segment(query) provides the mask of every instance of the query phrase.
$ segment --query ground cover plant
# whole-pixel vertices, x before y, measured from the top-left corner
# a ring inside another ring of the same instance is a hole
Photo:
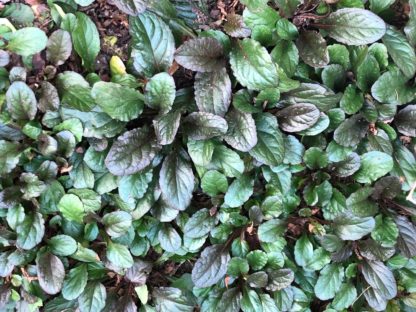
[[[416,1],[386,0],[248,0],[232,1],[170,0],[32,0],[24,1],[2,1],[0,15],[0,265],[0,311],[123,311],[160,312],[397,311],[416,311],[416,194],[416,82]]]

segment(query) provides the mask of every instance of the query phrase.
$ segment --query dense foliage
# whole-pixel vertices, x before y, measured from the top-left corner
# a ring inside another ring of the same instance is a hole
[[[28,5],[8,3],[0,13],[0,167],[0,311],[152,311],[171,312],[380,311],[416,311],[416,198],[413,194],[416,184],[416,93],[414,78],[416,70],[416,1],[372,0],[274,0],[214,1],[214,7],[203,1],[171,0],[114,0],[114,4],[129,16],[129,60],[111,57],[111,75],[100,75],[96,68],[103,41],[93,19],[82,9],[94,0],[48,0],[49,28],[34,27],[35,16]],[[46,61],[40,72],[36,65],[40,58]],[[77,59],[84,71],[73,71]],[[219,13],[216,20],[209,16],[210,10]]]

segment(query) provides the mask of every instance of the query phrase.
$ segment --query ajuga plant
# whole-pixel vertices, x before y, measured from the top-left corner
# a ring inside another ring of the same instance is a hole
[[[111,6],[104,1],[52,0],[2,5],[0,31],[0,311],[249,312],[306,311],[416,311],[416,170],[416,54],[416,1],[384,0],[243,0],[239,1],[157,0],[114,0]],[[104,35],[105,27],[126,27],[128,49],[103,55],[103,48],[116,40]],[[114,12],[125,18],[123,23],[96,25],[99,9],[110,23]]]

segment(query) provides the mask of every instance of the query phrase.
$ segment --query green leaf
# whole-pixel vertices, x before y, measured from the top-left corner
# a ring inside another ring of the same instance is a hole
[[[152,181],[153,176],[152,171],[145,171],[143,172],[139,172],[132,175],[122,176],[119,182],[119,186],[118,191],[120,196],[125,202],[129,202],[134,199],[138,199],[142,198],[145,194],[148,188],[149,183]]]
[[[144,12],[146,8],[149,1],[147,0],[115,0],[114,3],[119,9],[125,13],[133,16],[137,16],[139,14]]]
[[[382,19],[370,11],[362,9],[352,8],[344,8],[331,13],[328,17],[320,22],[322,26],[328,33],[330,37],[342,43],[349,45],[363,45],[372,43],[382,38],[386,32],[386,25]]]
[[[145,89],[144,98],[146,105],[154,109],[158,109],[164,113],[168,112],[171,108],[175,99],[176,93],[176,89],[175,82],[172,76],[167,73],[159,73],[152,77],[147,83]]]
[[[77,248],[77,244],[75,240],[70,236],[66,235],[58,235],[51,237],[51,238],[48,242],[49,250],[54,254],[58,256],[68,256],[76,252]]]
[[[192,271],[192,280],[196,287],[207,287],[211,286],[215,284],[223,278],[227,270],[228,262],[230,261],[230,257],[224,245],[213,245],[205,248],[202,252],[199,258],[195,264]]]
[[[184,227],[184,232],[187,237],[194,238],[199,238],[203,237],[207,234],[214,228],[218,221],[216,217],[211,215],[208,209],[204,208],[199,210],[192,215],[186,223]]]
[[[258,161],[266,164],[272,166],[276,166],[282,163],[285,154],[285,150],[284,139],[282,134],[279,130],[276,118],[270,114],[267,113],[256,116],[255,120],[257,132],[258,141],[254,148],[249,151],[250,155],[254,157]]]
[[[388,300],[394,298],[397,294],[397,286],[396,281],[392,273],[389,268],[379,261],[365,261],[362,265],[362,273],[364,277],[368,284],[378,291],[382,297]]]
[[[16,230],[17,236],[16,245],[17,247],[25,250],[29,250],[33,248],[40,243],[44,235],[45,231],[44,220],[41,214],[37,212],[33,212],[26,215],[23,221],[17,225]]]
[[[314,83],[301,83],[299,87],[287,93],[282,96],[282,100],[283,104],[287,105],[298,104],[312,104],[316,106],[319,110],[326,111],[337,106],[343,94],[336,94],[331,90],[325,86]]]
[[[412,46],[408,43],[406,38],[403,34],[391,27],[389,27],[386,33],[383,38],[383,42],[387,49],[389,54],[393,60],[395,64],[399,67],[404,76],[408,78],[412,78],[415,74],[416,70],[416,55],[414,50]]]
[[[227,132],[228,128],[227,121],[223,118],[219,116],[210,113],[202,112],[193,112],[184,118],[183,125],[185,132],[191,140],[202,140],[209,139],[214,137],[223,135]]]
[[[373,85],[371,89],[371,93],[374,98],[381,103],[385,103],[399,105],[405,104],[411,102],[415,98],[415,94],[416,90],[413,86],[408,86],[408,78],[404,75],[397,69],[392,69],[381,76]]]
[[[267,7],[267,0],[241,0],[241,3],[247,7],[250,10],[254,12],[263,9]]]
[[[132,224],[132,218],[130,214],[124,211],[116,211],[105,214],[102,220],[106,230],[107,234],[114,238],[119,237],[123,235],[128,231]]]
[[[58,204],[58,208],[59,210],[66,219],[80,223],[83,223],[83,218],[85,215],[84,205],[78,196],[71,194],[65,194],[61,199]]]
[[[36,260],[37,272],[39,283],[41,287],[47,294],[54,295],[60,292],[62,288],[64,280],[65,274],[65,269],[63,264],[61,260],[56,256],[48,252],[39,254]]]
[[[355,173],[354,177],[357,182],[364,183],[370,183],[376,180],[385,175],[393,169],[393,160],[391,156],[385,153],[376,151],[372,151],[361,155],[361,166],[358,172]]]
[[[350,283],[343,283],[340,287],[336,294],[334,299],[331,305],[332,306],[337,310],[341,310],[346,309],[354,303],[357,297],[357,291],[355,287],[355,286]]]
[[[227,114],[225,118],[228,124],[228,130],[224,137],[225,141],[234,148],[240,151],[246,152],[251,150],[257,143],[258,139],[257,137],[256,126],[255,122],[251,114],[241,112],[235,109],[233,109]]]
[[[412,137],[416,137],[416,105],[409,105],[404,108],[405,109],[400,110],[396,116],[395,117],[395,122],[397,129],[401,134]]]
[[[299,164],[302,162],[303,156],[305,149],[303,145],[293,136],[289,135],[284,138],[285,147],[284,162],[286,164]]]
[[[7,108],[11,115],[13,119],[22,120],[33,120],[36,114],[37,110],[37,103],[35,95],[33,91],[23,82],[19,81],[15,81],[8,89],[6,95],[6,100]]]
[[[305,266],[307,262],[313,255],[313,246],[312,244],[306,235],[302,235],[302,237],[297,240],[295,244],[294,254],[296,263],[300,266]]]
[[[212,72],[220,70],[224,67],[223,52],[223,47],[215,38],[204,37],[206,38],[191,39],[182,44],[176,51],[175,56],[176,62],[187,69],[200,72]]]
[[[225,195],[224,200],[224,206],[233,208],[234,207],[238,207],[243,205],[250,197],[253,193],[254,180],[248,175],[244,175],[236,179],[235,179],[228,189]]]
[[[357,153],[352,153],[345,157],[345,159],[339,162],[335,162],[332,166],[335,175],[341,177],[346,177],[350,176],[360,169],[361,163],[360,157]]]
[[[245,39],[236,43],[230,54],[230,62],[234,75],[240,84],[250,89],[257,90],[262,90],[268,88],[277,87],[279,80],[278,71],[266,49],[260,45],[257,41],[250,39]]]
[[[203,192],[211,196],[215,196],[219,194],[220,193],[224,193],[227,191],[228,187],[228,182],[226,176],[221,173],[215,170],[211,170],[206,172],[203,176],[201,180],[201,185]]]
[[[191,165],[189,161],[189,158],[185,151],[181,150],[175,153],[172,153],[166,157],[161,168],[159,179],[159,183],[162,193],[162,197],[169,206],[170,207],[177,210],[185,210],[188,206],[192,198],[192,194],[194,187],[194,176]]]
[[[10,173],[17,165],[18,164],[21,152],[21,148],[19,144],[17,143],[0,140],[0,174],[3,175]]]
[[[86,14],[79,12],[75,13],[77,18],[77,22],[75,27],[72,33],[72,37],[73,45],[75,50],[82,59],[82,64],[88,71],[93,72],[95,71],[95,61],[98,54],[100,50],[100,40],[98,31],[94,23]]]
[[[341,264],[328,264],[320,273],[319,277],[316,283],[314,288],[316,296],[321,300],[326,300],[334,298],[338,292],[340,287],[341,287],[344,276],[344,270]]]
[[[261,242],[271,243],[276,241],[276,239],[284,234],[286,230],[286,226],[284,222],[281,220],[277,219],[273,219],[268,221],[261,224],[258,229],[258,236]]]
[[[369,187],[364,187],[351,194],[348,198],[346,204],[349,209],[354,215],[362,217],[372,216],[378,211],[377,204],[370,199],[373,189]]]
[[[375,222],[374,218],[370,217],[365,217],[361,218],[357,217],[341,217],[335,220],[335,234],[343,240],[351,240],[353,241],[358,240],[370,233],[371,233],[375,226]]]
[[[280,269],[278,270],[269,272],[268,276],[269,278],[268,284],[266,287],[267,290],[274,291],[278,291],[285,288],[289,287],[294,280],[294,272],[290,269]]]
[[[256,291],[249,289],[246,286],[243,290],[243,296],[241,300],[241,309],[245,312],[252,312],[261,311],[262,307],[261,302],[259,296]]]
[[[48,39],[44,32],[40,29],[35,27],[26,27],[13,32],[10,36],[7,47],[8,50],[24,57],[27,57],[35,54],[45,49]]]
[[[380,76],[380,68],[379,64],[376,59],[373,55],[368,54],[361,64],[358,66],[356,75],[357,77],[357,85],[362,91],[367,92],[371,89],[371,87],[374,83]]]
[[[74,72],[67,71],[59,74],[57,78],[57,84],[58,90],[62,98],[62,104],[83,111],[89,111],[96,105],[94,100],[91,95],[91,89],[87,81],[79,74]]]
[[[107,249],[106,256],[108,260],[118,267],[123,268],[129,268],[133,266],[134,262],[131,254],[127,247],[123,245],[116,243],[114,243],[110,241],[107,246]]]
[[[47,46],[46,55],[47,60],[56,66],[63,65],[70,56],[72,52],[72,46],[71,37],[70,33],[62,29],[58,29],[51,34],[48,40]]]
[[[160,287],[158,288],[154,288],[152,294],[153,299],[154,297],[155,304],[159,312],[160,311],[185,312],[190,312],[194,311],[194,305],[192,301],[188,297],[184,295],[180,289],[171,287]],[[149,310],[151,312],[154,310]]]
[[[84,290],[87,284],[88,278],[87,264],[82,264],[70,270],[66,276],[63,285],[62,292],[62,296],[67,300],[73,300],[79,297]]]
[[[180,249],[182,244],[182,240],[179,234],[178,233],[172,226],[164,224],[158,233],[158,239],[160,243],[160,245],[165,251],[169,252],[174,253]]]
[[[155,130],[157,141],[160,145],[167,145],[171,144],[174,140],[180,125],[181,115],[181,111],[173,111],[164,115],[156,117],[153,121],[153,125]]]
[[[375,217],[375,223],[376,221],[375,227],[372,233],[371,232],[371,237],[376,241],[383,247],[394,247],[395,244],[399,235],[399,230],[394,220],[390,217],[385,217],[380,214]]]
[[[244,162],[236,152],[222,145],[217,145],[214,149],[212,156],[212,161],[213,169],[217,169],[222,171],[227,177],[236,177],[241,175],[244,171]]]
[[[344,92],[343,96],[340,103],[340,107],[348,114],[352,115],[356,113],[360,110],[363,105],[364,101],[364,97],[362,93],[353,85],[348,85]]]
[[[304,162],[308,168],[313,169],[318,169],[325,168],[328,164],[328,158],[324,151],[317,147],[312,147],[305,151],[304,158]]]
[[[322,67],[326,66],[329,62],[329,56],[326,42],[319,32],[313,31],[302,31],[299,36],[296,42],[297,50],[298,48],[300,58],[307,64],[313,67]]]
[[[275,48],[271,52],[271,56],[273,61],[277,63],[284,71],[291,78],[295,72],[299,62],[299,52],[295,44],[291,41],[279,40],[276,44]]]
[[[230,105],[232,92],[231,89],[231,81],[225,68],[220,68],[222,69],[211,72],[201,73],[197,73],[195,77],[195,82],[194,86],[195,90],[195,100],[199,110],[202,112],[208,112],[223,117],[226,113]],[[207,86],[211,86],[208,89]]]
[[[311,258],[309,258],[307,262],[305,264],[304,269],[310,271],[315,271],[322,270],[322,268],[326,265],[331,262],[331,257],[329,252],[320,247],[313,251],[314,252]]]
[[[105,160],[105,163],[109,171],[113,174],[118,176],[134,174],[142,170],[150,164],[160,148],[160,144],[159,146],[151,136],[149,139],[149,130],[146,128],[138,128],[124,133],[123,135],[119,136],[112,146]]]
[[[122,121],[129,121],[136,118],[141,114],[144,105],[143,100],[143,95],[137,91],[128,87],[122,86],[116,83],[100,81],[94,84],[91,93],[92,96],[99,107],[112,118]]]
[[[154,14],[149,12],[146,12],[142,14],[133,16],[129,19],[130,29],[130,34],[133,38],[131,43],[132,49],[133,68],[142,76],[149,78],[160,72],[167,71],[173,61],[175,46],[174,38],[170,29],[161,18]],[[126,0],[129,1],[135,2],[138,0]],[[139,3],[143,1],[139,0]]]
[[[101,311],[105,307],[107,295],[105,287],[100,283],[96,281],[88,283],[83,292],[78,298],[78,302],[79,308],[81,312],[94,312]]]
[[[345,147],[353,147],[357,145],[360,141],[366,134],[368,129],[368,123],[362,115],[356,114],[342,122],[337,128],[334,133],[334,139],[336,143]]]
[[[238,277],[241,275],[248,273],[249,269],[249,265],[247,260],[242,258],[236,257],[233,258],[232,257],[228,265],[227,274],[232,276],[234,277]]]
[[[277,112],[276,116],[278,117],[280,127],[287,132],[297,132],[305,130],[309,128],[315,124],[319,120],[320,113],[316,106],[312,104],[295,104],[287,107]]]

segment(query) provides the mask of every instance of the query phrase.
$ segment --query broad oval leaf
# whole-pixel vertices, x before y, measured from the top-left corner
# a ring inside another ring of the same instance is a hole
[[[415,97],[416,88],[408,84],[408,78],[404,75],[396,68],[386,72],[375,82],[371,88],[371,93],[374,98],[381,103],[385,103],[399,105],[405,104],[411,102]]]
[[[363,217],[365,218],[347,216],[343,216],[335,219],[335,232],[337,236],[344,240],[349,240],[353,241],[358,240],[367,235],[373,230],[375,226],[375,222],[374,218],[370,217]]]
[[[228,123],[228,130],[224,137],[225,141],[229,144],[234,148],[240,151],[244,152],[249,151],[256,145],[258,140],[257,138],[256,125],[254,120],[251,114],[241,112],[235,109],[233,109],[227,114],[225,118]]]
[[[386,33],[383,38],[383,42],[387,49],[389,54],[392,58],[395,63],[400,69],[403,74],[408,78],[412,78],[415,74],[416,70],[416,55],[414,50],[412,46],[408,43],[406,38],[403,34],[391,27],[389,27]]]
[[[133,89],[114,83],[101,81],[94,84],[91,93],[92,96],[99,107],[112,118],[122,121],[129,121],[138,117],[141,113],[143,109],[144,103],[143,95],[139,92]]]
[[[245,39],[241,41],[237,41],[230,55],[230,63],[234,74],[240,84],[250,89],[257,90],[262,90],[267,88],[278,87],[279,79],[277,68],[273,62],[267,50],[256,41],[252,39]]]
[[[219,116],[210,113],[204,112],[193,112],[183,119],[183,125],[185,132],[191,140],[202,140],[209,139],[214,137],[223,135],[227,132],[228,128],[227,121],[223,118]]]
[[[174,38],[170,29],[162,19],[156,15],[150,12],[146,12],[137,16],[135,12],[129,21],[130,27],[130,34],[132,37],[132,55],[134,69],[142,76],[149,78],[160,72],[167,71],[173,61],[175,46]],[[144,3],[144,0],[117,0],[126,3],[137,4]]]
[[[88,278],[87,264],[82,264],[70,270],[66,276],[63,285],[62,292],[62,296],[67,300],[73,300],[79,297],[84,290],[87,284]]]
[[[169,112],[171,108],[175,99],[176,91],[175,82],[172,76],[167,73],[159,73],[154,76],[150,79],[146,85],[145,90],[144,98],[146,105],[154,109],[159,109],[163,113]]]
[[[190,70],[201,72],[211,72],[220,70],[224,66],[223,51],[223,47],[215,38],[204,37],[206,38],[192,39],[188,40],[178,48],[175,54],[175,59],[178,64]]]
[[[26,215],[23,221],[17,225],[16,230],[17,235],[16,246],[20,248],[25,250],[29,250],[33,248],[40,243],[44,235],[45,231],[44,220],[41,214],[37,212],[33,212]]]
[[[380,17],[368,10],[353,8],[344,8],[331,13],[327,18],[320,22],[324,27],[330,37],[342,43],[349,45],[361,45],[370,44],[382,38],[386,32],[386,24]]]
[[[48,40],[46,54],[46,58],[52,63],[57,66],[64,64],[66,60],[70,57],[72,50],[72,46],[71,37],[70,33],[62,29],[58,29],[50,35]]]
[[[149,130],[146,128],[138,128],[127,132],[126,132],[118,138],[113,144],[105,160],[105,164],[111,173],[118,176],[133,174],[140,171],[149,165],[160,149],[160,145],[155,142],[155,139],[151,138],[149,140]]]
[[[46,48],[48,38],[46,35],[41,29],[34,27],[26,27],[13,32],[11,35],[8,42],[7,49],[20,55],[25,57],[36,54]]]
[[[225,68],[216,71],[203,73],[197,73],[195,80],[195,100],[199,110],[202,112],[208,112],[223,117],[226,113],[230,105],[232,92],[231,89],[231,81]]]
[[[299,55],[304,62],[309,65],[313,67],[322,67],[326,66],[329,62],[329,56],[326,42],[320,33],[315,31],[302,31],[299,37],[296,42],[296,45],[299,51]]]
[[[46,252],[39,255],[36,260],[37,268],[37,273],[40,285],[43,290],[47,293],[51,295],[56,294],[61,291],[63,285],[65,274],[65,269],[63,264],[61,260],[56,256],[48,252]]]
[[[187,155],[185,151],[181,150],[167,156],[163,162],[160,173],[159,180],[159,185],[162,192],[162,196],[167,204],[172,208],[179,210],[185,210],[190,203],[194,186],[194,175]]]
[[[392,273],[388,267],[384,265],[381,261],[365,261],[362,266],[362,273],[364,277],[368,284],[378,291],[384,298],[388,300],[394,298],[397,294],[397,286],[396,281]]]
[[[192,271],[192,280],[197,287],[207,287],[211,286],[215,284],[223,278],[227,270],[228,262],[230,261],[230,257],[224,245],[214,245],[207,247],[203,250]]]
[[[320,113],[316,106],[312,104],[295,104],[287,107],[279,111],[278,111],[276,115],[279,121],[279,125],[284,131],[289,132],[297,132],[305,130],[313,126],[319,119]]]
[[[315,294],[319,299],[324,300],[333,299],[337,292],[338,292],[343,280],[344,276],[344,270],[341,264],[328,264],[320,273],[319,277],[316,284],[314,288]]]
[[[100,283],[96,281],[92,281],[94,282],[89,282],[85,288],[83,293],[78,297],[78,302],[79,308],[81,312],[94,312],[101,311],[105,307],[107,295],[105,287]]]
[[[98,31],[94,23],[86,14],[79,12],[76,13],[77,21],[75,27],[71,34],[72,36],[73,45],[75,50],[82,59],[83,64],[86,69],[91,72],[94,72],[95,68],[95,61],[98,54],[100,50],[100,39]]]
[[[35,95],[33,91],[29,87],[26,83],[19,81],[15,81],[8,89],[6,93],[6,98],[7,110],[11,115],[13,119],[22,120],[33,120],[36,114],[37,110],[37,103]]]
[[[282,163],[285,155],[284,137],[278,128],[276,117],[270,114],[263,114],[256,117],[255,121],[256,125],[258,141],[254,148],[249,151],[250,155],[251,155],[259,161],[271,166],[276,166]]]

